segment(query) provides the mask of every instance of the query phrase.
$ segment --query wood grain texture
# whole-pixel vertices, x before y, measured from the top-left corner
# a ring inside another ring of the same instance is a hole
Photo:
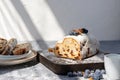
[[[98,69],[104,69],[104,60],[103,62],[104,58],[104,53],[101,52],[96,55],[86,59],[82,60],[83,61],[77,60],[73,60],[61,58],[55,56],[51,53],[43,52],[44,53],[39,53],[39,58],[40,62],[52,71],[57,74],[64,75],[68,74],[67,73],[67,72],[74,71],[84,71],[86,69],[93,69],[91,70]]]

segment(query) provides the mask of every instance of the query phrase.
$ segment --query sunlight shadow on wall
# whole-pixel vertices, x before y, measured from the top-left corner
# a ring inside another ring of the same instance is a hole
[[[24,6],[24,7],[29,15],[31,19],[34,24],[36,29],[41,36],[43,40],[48,41],[58,40],[62,38],[64,35],[64,31],[58,23],[54,15],[47,4],[46,4],[45,0],[38,0],[32,1],[34,0],[27,1],[21,0],[22,6]],[[39,38],[36,34],[35,37],[37,40],[40,40],[40,36]],[[22,16],[26,17],[26,15],[22,14],[23,13],[22,10],[21,11]],[[28,24],[30,23],[29,20],[28,22],[26,18],[25,18]],[[34,33],[35,31],[33,30],[32,32]],[[12,0],[14,1],[16,0]]]
[[[15,7],[17,11],[21,17],[25,24],[30,33],[35,40],[37,40],[37,38],[40,38],[42,43],[43,43],[43,45],[39,47],[41,47],[43,49],[48,48],[45,42],[42,38],[42,37],[39,33],[31,19],[29,15],[21,2],[22,1],[16,0],[11,0],[12,3]]]
[[[14,37],[21,41],[22,41],[23,37],[25,41],[26,39],[27,41],[26,37],[27,39],[27,35],[23,33],[24,29],[23,31],[21,27],[20,28],[21,24],[20,26],[19,21],[20,21],[18,17],[19,17],[16,13],[15,15],[14,7],[9,3],[11,2],[7,1],[3,0],[5,1],[1,1],[1,7],[0,5],[2,17],[1,15],[2,18],[1,23],[1,28],[2,28],[0,32],[3,31],[1,36],[5,38],[10,39],[12,37]],[[18,37],[19,35],[19,39]]]
[[[77,28],[84,27],[88,29],[90,33],[94,34],[98,40],[120,40],[120,35],[119,37],[120,31],[119,32],[120,28],[120,0],[69,0],[45,0],[48,5],[49,6],[51,10],[54,14],[57,20],[61,26],[61,27],[65,32],[66,33],[75,28]]]

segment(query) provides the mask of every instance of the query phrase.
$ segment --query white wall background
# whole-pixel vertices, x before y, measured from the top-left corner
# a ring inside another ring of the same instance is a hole
[[[120,40],[120,0],[0,0],[0,37],[8,38],[15,37],[19,40],[21,41],[28,40],[38,40],[49,41],[58,40],[61,38],[71,30],[75,28],[85,27],[86,28],[93,34],[95,35],[98,40]]]

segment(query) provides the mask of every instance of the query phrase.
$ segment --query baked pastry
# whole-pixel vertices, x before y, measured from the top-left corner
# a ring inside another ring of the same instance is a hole
[[[77,29],[72,31],[72,33],[70,33],[70,35],[64,37],[63,40],[57,41],[55,47],[53,48],[49,48],[48,50],[49,52],[53,52],[56,56],[66,58],[75,59],[79,59],[81,60],[88,57],[95,55],[97,52],[98,54],[99,48],[99,43],[93,35],[89,34],[87,29],[83,28],[79,29]]]
[[[18,55],[26,53],[30,50],[32,49],[32,47],[30,43],[22,43],[24,44],[20,44],[16,45],[12,52],[14,56],[15,55]]]
[[[9,48],[10,47],[9,51],[12,52],[12,51],[15,47],[17,44],[17,39],[13,38],[11,38],[8,43]]]
[[[8,42],[6,39],[0,38],[0,54],[5,55],[18,55],[26,53],[30,50],[32,49],[32,47],[30,43],[27,43],[17,44],[17,39],[13,38],[11,38]]]
[[[6,45],[4,51],[1,53],[4,55],[8,55],[12,54],[12,51],[15,47],[17,43],[17,40],[15,38],[11,38]]]
[[[2,53],[5,48],[6,44],[7,44],[7,40],[6,39],[0,38],[0,55]]]

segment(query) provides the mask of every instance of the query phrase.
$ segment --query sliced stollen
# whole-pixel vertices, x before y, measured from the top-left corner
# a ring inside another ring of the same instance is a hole
[[[6,44],[7,44],[7,40],[6,39],[0,38],[0,55],[2,53],[5,48]]]
[[[30,50],[32,49],[32,45],[29,43],[22,43],[24,44],[20,44],[16,45],[12,52],[14,56],[15,55],[20,55],[26,53]]]
[[[60,57],[73,59],[77,59],[81,60],[94,55],[98,53],[99,49],[99,43],[94,36],[88,33],[88,30],[87,30],[83,28],[84,29],[78,29],[73,31],[77,33],[74,33],[74,34],[65,36],[62,40],[57,41],[55,47],[53,48],[49,48],[48,50],[49,52],[53,52],[56,56]]]
[[[57,43],[54,49],[50,48],[52,49],[49,49],[49,52],[54,52],[56,56],[65,58],[76,59],[81,59],[80,50],[80,45],[77,41],[72,38],[65,38],[63,42],[64,43]]]
[[[12,51],[15,47],[17,43],[17,40],[15,38],[11,38],[8,42],[3,52],[1,53],[4,55],[8,55],[12,54]]]

